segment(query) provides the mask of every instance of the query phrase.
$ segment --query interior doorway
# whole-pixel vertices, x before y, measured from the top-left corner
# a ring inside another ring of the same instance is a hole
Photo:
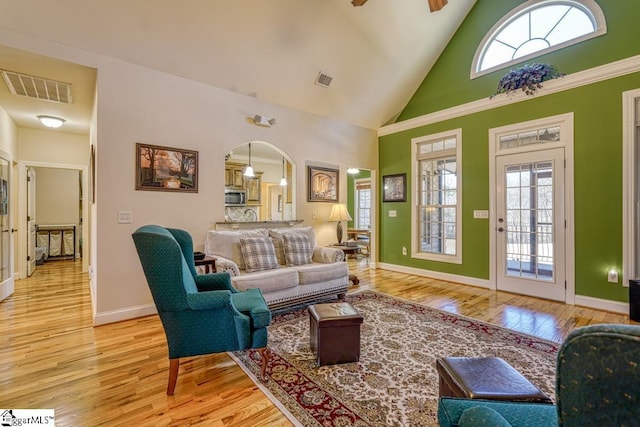
[[[27,177],[35,171],[35,184],[30,191],[18,191],[18,229],[29,231],[21,234],[18,240],[18,275],[25,278],[37,268],[33,260],[38,260],[38,251],[46,247],[47,257],[51,254],[60,259],[81,259],[83,271],[88,271],[88,248],[87,244],[88,226],[88,203],[88,170],[87,166],[28,162],[19,162],[18,173],[19,188],[29,189],[29,182]],[[28,212],[35,208],[35,222],[32,228],[43,231],[32,237]],[[67,203],[75,206],[70,211],[54,203],[66,197]],[[41,189],[39,198],[38,182],[46,186]],[[45,236],[39,236],[48,231],[45,244]],[[52,200],[54,204],[48,204],[47,199]]]
[[[348,172],[347,176],[348,180],[347,187],[348,192],[347,205],[348,210],[352,217],[352,221],[348,221],[347,234],[348,239],[355,240],[360,248],[360,253],[366,256],[368,261],[375,263],[376,219],[376,211],[374,208],[376,205],[376,176],[375,171],[366,169],[354,168],[349,168],[353,173]]]

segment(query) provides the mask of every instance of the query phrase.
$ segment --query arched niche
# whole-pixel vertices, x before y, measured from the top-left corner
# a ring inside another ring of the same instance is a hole
[[[284,151],[275,145],[265,141],[256,140],[238,145],[225,155],[225,191],[242,190],[246,195],[246,206],[225,206],[225,220],[238,222],[255,221],[274,221],[291,220],[296,218],[295,205],[296,165]],[[254,171],[254,177],[244,176],[246,168],[250,163]],[[286,180],[286,185],[282,187],[281,182],[283,176]]]

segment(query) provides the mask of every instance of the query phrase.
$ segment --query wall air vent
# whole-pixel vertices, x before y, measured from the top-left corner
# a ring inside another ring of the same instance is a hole
[[[24,96],[37,99],[66,104],[72,104],[71,84],[53,80],[27,75],[5,70],[1,70],[1,74],[11,93],[15,95]]]
[[[315,84],[323,87],[328,88],[331,83],[333,79],[333,77],[332,77],[321,72],[320,72],[317,77],[315,81]]]

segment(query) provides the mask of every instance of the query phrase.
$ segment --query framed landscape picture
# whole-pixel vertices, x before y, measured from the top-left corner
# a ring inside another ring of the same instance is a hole
[[[383,176],[383,202],[406,202],[406,172],[401,174],[389,175]]]
[[[312,166],[308,166],[308,202],[338,202],[339,174],[339,170],[330,168]]]
[[[198,151],[136,143],[136,190],[144,190],[178,192],[198,192]]]

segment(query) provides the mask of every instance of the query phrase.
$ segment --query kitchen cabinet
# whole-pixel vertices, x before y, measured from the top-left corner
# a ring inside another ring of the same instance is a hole
[[[247,165],[239,163],[225,162],[225,187],[232,188],[240,189],[244,189],[245,185],[244,170]]]
[[[261,179],[263,172],[255,172],[255,176],[250,178],[246,178],[246,199],[247,205],[261,205]]]

